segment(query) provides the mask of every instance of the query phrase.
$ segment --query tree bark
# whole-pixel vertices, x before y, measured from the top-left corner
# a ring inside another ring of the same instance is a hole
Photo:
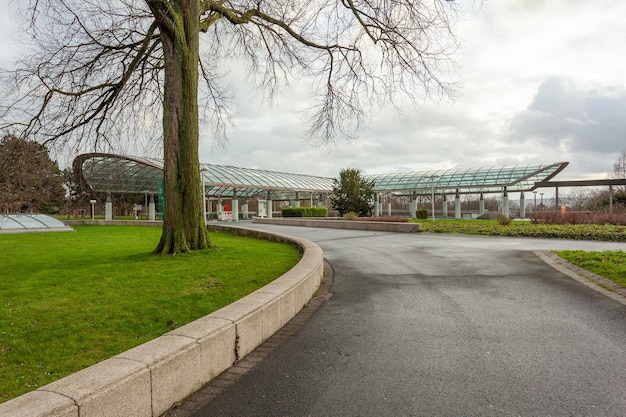
[[[198,91],[199,37],[199,19],[198,0],[181,0],[164,2],[148,2],[159,24],[164,53],[165,71],[163,117],[164,153],[164,218],[162,235],[155,252],[163,254],[173,254],[211,247],[203,216],[203,206],[199,159]]]

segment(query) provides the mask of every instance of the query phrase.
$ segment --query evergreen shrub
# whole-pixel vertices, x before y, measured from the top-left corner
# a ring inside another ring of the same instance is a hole
[[[288,207],[282,209],[282,216],[285,217],[328,217],[328,209],[325,207]]]
[[[417,208],[415,217],[418,219],[427,219],[428,217],[428,210],[426,209],[418,209]]]

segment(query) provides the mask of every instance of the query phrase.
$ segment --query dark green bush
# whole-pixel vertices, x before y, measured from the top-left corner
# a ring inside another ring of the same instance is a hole
[[[288,207],[282,209],[282,217],[326,217],[328,216],[328,209],[325,207]]]
[[[417,208],[415,217],[418,219],[427,219],[428,217],[428,210],[426,209],[418,209]]]

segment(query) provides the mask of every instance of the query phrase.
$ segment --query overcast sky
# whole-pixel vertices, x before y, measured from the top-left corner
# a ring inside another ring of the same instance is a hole
[[[403,114],[384,110],[370,115],[367,125],[352,142],[341,141],[324,150],[302,139],[305,128],[300,114],[294,108],[296,85],[282,94],[271,107],[256,98],[257,94],[241,82],[235,91],[234,128],[230,130],[228,143],[222,148],[212,146],[211,128],[202,127],[200,158],[202,162],[335,177],[341,168],[359,168],[365,173],[377,173],[569,161],[570,165],[557,179],[580,179],[605,178],[626,144],[626,1],[588,0],[516,0],[484,1],[480,7],[471,0],[456,0],[465,11],[456,29],[463,46],[455,58],[459,66],[454,76],[464,83],[455,102],[436,104],[429,102],[407,107]],[[10,59],[10,37],[7,32],[15,29],[9,13],[2,13],[0,65],[5,66]],[[0,0],[3,8],[8,11],[9,0]]]

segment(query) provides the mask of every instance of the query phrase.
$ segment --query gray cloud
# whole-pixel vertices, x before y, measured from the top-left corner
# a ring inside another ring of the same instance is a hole
[[[586,88],[577,84],[572,80],[561,77],[552,77],[542,83],[527,110],[518,113],[511,119],[511,132],[514,140],[523,141],[534,140],[547,146],[565,146],[574,152],[612,153],[626,146],[626,89],[622,86],[604,86],[592,88]]]

